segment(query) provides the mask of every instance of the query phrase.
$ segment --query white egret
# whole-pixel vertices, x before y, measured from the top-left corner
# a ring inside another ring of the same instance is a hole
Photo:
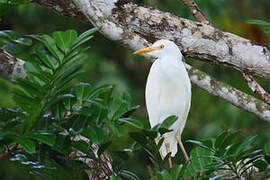
[[[155,42],[152,46],[135,51],[134,54],[147,53],[150,55],[157,57],[157,58],[152,65],[147,79],[146,89],[145,94],[147,111],[148,113],[151,127],[153,127],[159,123],[162,123],[167,117],[175,114],[178,118],[175,123],[170,127],[173,131],[163,134],[164,142],[160,149],[160,153],[163,159],[170,151],[173,158],[177,152],[177,141],[184,155],[186,160],[188,160],[188,156],[185,150],[181,140],[181,134],[184,128],[189,111],[191,102],[191,85],[189,77],[184,65],[182,61],[182,55],[176,44],[171,41],[167,40],[160,40]],[[169,158],[169,165],[172,166],[171,158]],[[157,144],[160,138],[160,137],[156,139]]]

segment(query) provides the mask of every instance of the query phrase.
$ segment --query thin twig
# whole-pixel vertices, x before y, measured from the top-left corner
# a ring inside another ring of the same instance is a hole
[[[243,72],[242,71],[242,75],[245,80],[247,83],[250,89],[260,97],[267,103],[270,104],[270,94],[264,90],[262,86],[256,81],[252,75],[247,74]]]
[[[186,6],[187,6],[193,15],[198,21],[208,25],[210,25],[210,21],[205,17],[196,3],[192,0],[181,0],[185,5]]]

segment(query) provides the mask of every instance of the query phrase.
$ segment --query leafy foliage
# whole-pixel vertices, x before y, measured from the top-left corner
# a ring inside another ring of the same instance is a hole
[[[54,32],[52,36],[44,35],[32,35],[21,39],[27,39],[30,43],[22,46],[31,46],[31,55],[24,65],[24,69],[27,75],[27,80],[16,76],[16,82],[17,86],[14,90],[14,100],[17,106],[9,109],[0,108],[0,148],[1,150],[12,154],[11,161],[16,161],[28,166],[32,173],[38,171],[38,174],[42,172],[56,169],[59,166],[68,166],[70,160],[75,160],[69,158],[73,148],[81,151],[88,157],[95,160],[97,157],[91,148],[91,144],[94,143],[100,145],[98,154],[103,153],[107,149],[113,135],[120,137],[125,134],[124,124],[128,124],[138,128],[144,128],[140,122],[128,117],[139,106],[132,106],[130,97],[125,94],[120,98],[113,98],[112,94],[113,90],[113,85],[103,85],[98,87],[94,87],[88,83],[75,83],[76,76],[82,72],[81,68],[85,59],[84,51],[88,49],[81,46],[94,36],[91,35],[98,29],[92,29],[78,36],[76,31],[72,30]],[[17,43],[18,36],[12,31],[2,31],[1,38],[4,39],[2,48],[8,51],[7,45],[11,46]],[[76,135],[81,135],[89,139],[89,142],[81,141],[71,141]]]
[[[86,170],[92,172],[93,178],[128,179],[137,180],[141,177],[124,166],[130,154],[135,154],[142,150],[146,152],[151,163],[148,168],[150,178],[159,180],[176,179],[235,179],[252,179],[253,174],[260,173],[269,178],[270,145],[266,144],[263,150],[254,148],[253,144],[257,136],[241,137],[241,132],[225,130],[215,138],[203,140],[188,140],[196,146],[190,151],[190,161],[182,163],[174,162],[173,168],[168,168],[168,160],[170,153],[163,159],[160,155],[159,150],[164,141],[163,134],[171,131],[170,126],[177,120],[177,116],[171,116],[151,129],[145,128],[141,122],[131,117],[132,113],[140,107],[132,104],[131,97],[127,94],[117,97],[113,96],[114,85],[102,85],[97,87],[85,82],[77,82],[75,77],[82,72],[82,66],[86,57],[84,52],[89,48],[81,46],[93,37],[92,34],[98,29],[92,29],[79,35],[73,30],[53,32],[52,36],[46,35],[36,35],[22,36],[12,31],[0,31],[0,46],[14,55],[21,55],[23,50],[28,52],[22,56],[25,60],[24,69],[28,78],[15,77],[17,86],[14,90],[14,100],[17,106],[9,108],[0,108],[0,153],[9,155],[9,160],[28,167],[32,174],[46,178],[53,179],[56,170],[63,169],[73,177],[79,178],[78,173],[82,176]],[[133,142],[132,146],[128,149],[111,149],[110,144],[127,134],[126,125],[137,129],[128,133]],[[103,168],[107,169],[110,175],[104,174]],[[86,159],[91,159],[92,164],[87,163]],[[112,164],[111,169],[106,163]]]

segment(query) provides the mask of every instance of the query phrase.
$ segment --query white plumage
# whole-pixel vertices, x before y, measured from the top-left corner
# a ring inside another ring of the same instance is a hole
[[[164,120],[168,117],[172,115],[176,115],[179,119],[170,127],[174,131],[164,134],[165,140],[160,150],[161,155],[164,159],[168,152],[172,152],[171,156],[174,157],[177,152],[177,142],[178,142],[184,153],[187,160],[187,157],[184,148],[181,141],[181,134],[184,128],[190,107],[191,99],[191,85],[189,77],[184,65],[182,61],[182,55],[180,51],[176,45],[172,41],[166,40],[159,40],[150,47],[139,50],[135,52],[135,54],[142,53],[147,53],[158,58],[154,62],[150,70],[147,81],[145,94],[147,110],[149,117],[151,127],[153,127]],[[160,138],[156,140],[157,142]]]

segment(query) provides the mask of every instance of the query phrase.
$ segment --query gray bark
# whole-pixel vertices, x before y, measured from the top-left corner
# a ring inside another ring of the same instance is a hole
[[[141,6],[121,0],[57,0],[35,0],[35,2],[53,9],[63,15],[71,16],[90,23],[101,28],[100,32],[110,39],[119,41],[133,50],[141,48],[141,44],[146,45],[142,42],[137,42],[144,39],[151,43],[159,39],[169,39],[174,41],[181,48],[182,52],[185,56],[204,60],[211,63],[217,64],[256,75],[270,80],[270,48],[265,45],[259,45],[251,41],[230,33],[222,31],[204,23],[197,22],[182,18],[169,13],[162,12],[158,10]]]

